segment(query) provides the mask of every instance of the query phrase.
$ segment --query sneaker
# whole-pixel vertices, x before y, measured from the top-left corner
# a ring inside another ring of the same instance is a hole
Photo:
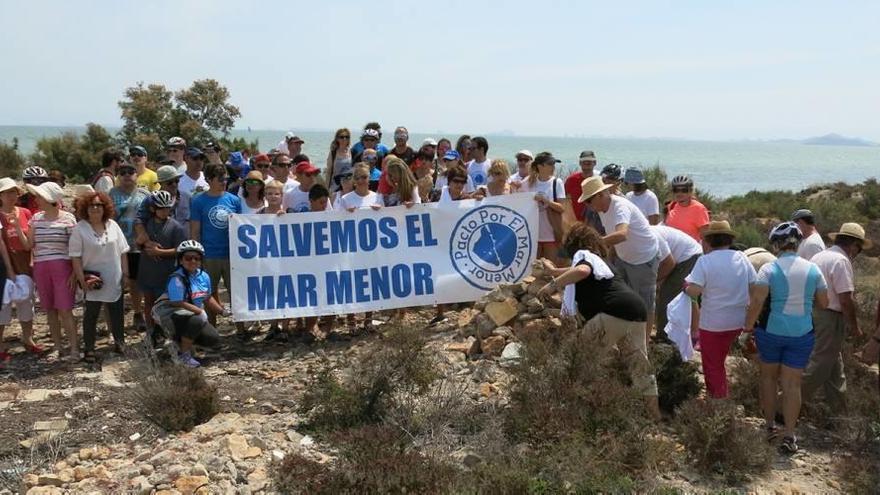
[[[191,353],[186,352],[184,353],[180,353],[178,357],[179,362],[184,365],[188,367],[194,368],[198,367],[202,364],[193,357]]]
[[[444,315],[437,315],[429,322],[429,326],[431,326],[448,321],[448,317]]]
[[[782,441],[780,445],[780,450],[784,453],[793,454],[798,451],[798,446],[796,442],[796,438],[793,436],[785,436]]]
[[[766,440],[769,442],[773,442],[778,438],[779,434],[779,427],[774,424],[766,427]]]

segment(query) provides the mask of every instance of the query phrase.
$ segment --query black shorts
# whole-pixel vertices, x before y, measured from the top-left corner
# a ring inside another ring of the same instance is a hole
[[[130,253],[126,253],[127,257],[129,274],[128,277],[131,280],[136,280],[139,272],[139,267],[140,253]]]
[[[216,346],[219,342],[219,334],[216,329],[208,322],[191,314],[185,315],[177,314],[173,314],[171,318],[174,326],[174,340],[179,342],[182,337],[186,337],[202,347],[211,347]]]

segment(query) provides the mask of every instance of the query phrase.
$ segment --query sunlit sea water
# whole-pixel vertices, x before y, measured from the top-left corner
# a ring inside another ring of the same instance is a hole
[[[880,147],[820,146],[786,142],[733,141],[725,142],[655,139],[500,136],[489,135],[490,158],[504,158],[513,163],[514,153],[523,148],[533,152],[550,151],[563,161],[563,169],[575,169],[580,151],[588,149],[596,152],[600,166],[613,162],[625,166],[641,166],[662,165],[670,176],[681,174],[690,174],[699,187],[721,197],[745,193],[751,190],[799,190],[812,185],[839,181],[855,183],[880,175]],[[57,135],[65,131],[82,132],[81,127],[38,127],[0,126],[0,141],[10,142],[16,136],[23,152],[30,153],[39,137]],[[297,132],[305,140],[304,151],[319,166],[323,166],[333,133],[328,132]],[[285,131],[277,130],[235,130],[232,135],[258,141],[260,149],[265,151],[277,145]],[[411,134],[410,143],[416,149],[425,137],[446,137],[455,142],[458,133],[438,134]],[[391,132],[388,128],[382,141],[391,146]]]

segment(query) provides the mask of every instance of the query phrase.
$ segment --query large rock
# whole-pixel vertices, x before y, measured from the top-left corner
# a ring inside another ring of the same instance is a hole
[[[39,476],[37,482],[38,486],[51,486],[60,487],[65,483],[59,476],[52,474],[44,474]]]
[[[175,488],[183,495],[206,494],[210,493],[208,488],[209,480],[207,476],[183,476],[174,481]]]
[[[495,326],[501,326],[512,320],[517,314],[517,301],[512,298],[508,298],[499,302],[491,302],[486,305],[485,311],[495,324]]]
[[[464,342],[452,342],[446,346],[447,350],[461,352],[470,357],[472,357],[480,353],[480,341],[473,337],[468,337]]]
[[[505,339],[500,336],[491,336],[482,340],[481,345],[482,352],[484,355],[495,356],[499,356],[502,352],[504,348],[505,344]]]
[[[249,446],[247,440],[243,435],[237,434],[231,434],[226,437],[226,446],[231,456],[235,460],[241,460],[260,456],[262,452],[261,448]]]

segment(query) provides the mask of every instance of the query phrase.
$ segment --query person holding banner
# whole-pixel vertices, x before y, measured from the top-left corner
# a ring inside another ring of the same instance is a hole
[[[445,177],[448,185],[444,185],[441,190],[439,202],[444,203],[466,199],[483,199],[484,195],[484,189],[479,189],[474,192],[467,192],[467,186],[470,180],[466,170],[460,164],[447,169]]]
[[[510,171],[508,164],[504,159],[497,159],[492,161],[488,171],[489,178],[485,188],[487,196],[495,196],[511,194],[513,186],[509,181]]]
[[[549,283],[539,290],[537,297],[545,299],[563,289],[563,315],[580,315],[586,322],[580,331],[597,339],[600,346],[599,353],[603,354],[616,345],[630,367],[633,383],[645,397],[647,412],[656,419],[660,418],[657,383],[648,357],[645,331],[648,314],[646,307],[640,296],[633,291],[607,263],[608,249],[601,236],[592,228],[582,223],[576,223],[565,236],[563,248],[574,255],[571,268],[558,268],[546,259],[535,261],[536,270],[553,276]]]
[[[417,182],[409,167],[404,160],[393,155],[386,160],[386,172],[389,185],[389,192],[381,195],[384,206],[393,206],[404,205],[408,208],[415,204],[421,204],[421,198],[419,194]]]
[[[527,180],[523,181],[520,191],[533,193],[535,201],[539,202],[539,238],[537,254],[538,258],[546,258],[556,262],[559,245],[561,238],[561,215],[564,211],[564,207],[561,201],[567,198],[563,182],[554,175],[556,163],[561,162],[548,152],[541,152],[536,156],[531,165],[531,172]],[[551,216],[555,216],[558,220],[560,229],[555,228]]]

